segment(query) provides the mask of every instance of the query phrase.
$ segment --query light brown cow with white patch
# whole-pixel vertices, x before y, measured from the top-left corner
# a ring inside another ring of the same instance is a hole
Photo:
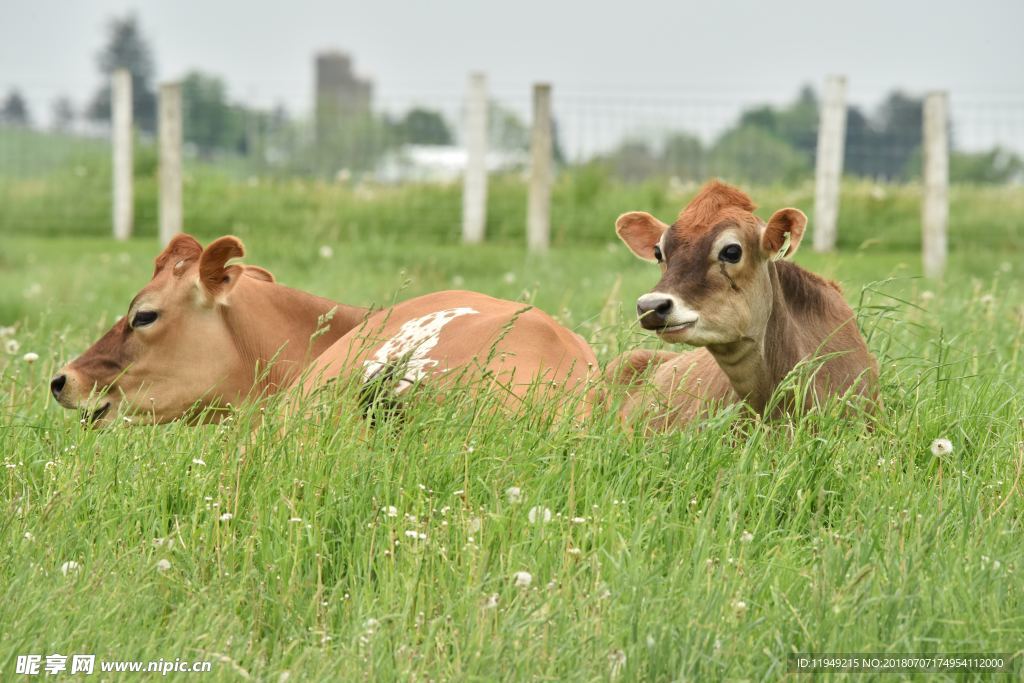
[[[584,391],[584,382],[597,366],[592,350],[582,339],[536,308],[471,292],[443,292],[420,297],[370,315],[366,309],[347,306],[277,284],[270,273],[258,267],[227,264],[245,252],[235,237],[221,237],[204,250],[191,236],[176,237],[157,259],[153,279],[132,301],[127,315],[82,355],[63,368],[51,382],[51,393],[63,406],[81,410],[89,424],[105,425],[120,415],[138,423],[164,423],[190,414],[218,420],[224,406],[274,393],[303,379],[306,391],[343,373],[355,372],[362,381],[373,383],[389,373],[403,373],[391,390],[401,393],[420,381],[435,384],[449,377],[471,384],[486,378],[487,386],[500,390],[503,404],[514,407],[535,388],[550,396],[550,391]],[[579,411],[586,412],[590,404],[581,400]],[[316,359],[312,373],[301,374]]]
[[[126,316],[80,356],[64,367],[51,381],[51,393],[62,406],[80,410],[89,424],[104,425],[123,415],[135,423],[164,423],[192,413],[214,421],[222,414],[217,409],[290,386],[309,362],[364,319],[368,310],[341,304],[278,284],[266,269],[227,262],[244,254],[242,243],[235,237],[221,237],[205,249],[191,235],[177,235],[157,258],[153,279],[132,300]]]
[[[646,418],[654,428],[666,428],[693,420],[714,405],[744,400],[756,411],[763,414],[777,386],[803,360],[819,363],[806,399],[808,405],[848,391],[871,400],[875,399],[878,367],[857,327],[855,316],[837,285],[780,258],[793,255],[800,243],[807,220],[801,211],[791,208],[777,210],[766,223],[754,215],[755,204],[741,190],[713,180],[684,208],[671,227],[642,211],[623,214],[616,223],[616,232],[635,255],[660,266],[663,275],[653,291],[638,298],[637,309],[642,327],[656,332],[665,341],[701,347],[695,351],[680,353],[636,349],[619,357],[606,369],[606,377],[630,387],[623,411],[628,419]],[[789,407],[785,401],[777,404],[776,413]]]

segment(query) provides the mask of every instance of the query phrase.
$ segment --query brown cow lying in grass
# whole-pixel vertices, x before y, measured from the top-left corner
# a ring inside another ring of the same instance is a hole
[[[337,360],[351,355],[354,371],[365,373],[366,382],[376,379],[384,368],[399,365],[411,375],[394,389],[402,392],[410,382],[433,381],[451,371],[468,368],[468,373],[452,372],[451,377],[487,377],[510,385],[509,404],[522,397],[525,386],[537,379],[574,389],[597,364],[588,344],[539,310],[469,292],[444,292],[415,299],[372,315],[365,309],[341,304],[277,284],[268,270],[228,262],[245,254],[238,238],[222,237],[204,249],[192,236],[178,235],[158,257],[153,278],[132,300],[127,314],[85,352],[60,370],[49,385],[54,398],[66,408],[80,410],[88,424],[105,425],[122,416],[136,423],[163,423],[188,415],[216,421],[226,406],[273,393],[297,383],[313,360],[324,354],[316,373],[325,380],[343,371]],[[382,337],[368,337],[366,330],[382,333]]]
[[[628,419],[645,418],[657,429],[689,422],[707,411],[711,405],[743,400],[761,414],[771,405],[776,413],[792,407],[792,400],[770,403],[777,386],[804,360],[816,369],[804,400],[809,406],[828,396],[849,392],[872,400],[876,395],[877,365],[857,327],[854,313],[845,301],[837,285],[780,258],[794,254],[800,243],[807,220],[800,210],[789,208],[776,211],[766,223],[752,213],[756,207],[745,193],[724,183],[712,180],[683,210],[671,227],[642,211],[623,214],[616,223],[617,234],[637,257],[659,264],[663,275],[654,290],[638,298],[637,309],[641,325],[667,341],[703,347],[683,354],[639,349],[619,356],[606,370],[606,377],[629,386],[623,413]]]

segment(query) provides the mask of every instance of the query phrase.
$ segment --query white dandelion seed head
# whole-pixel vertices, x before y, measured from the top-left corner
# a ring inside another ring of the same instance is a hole
[[[746,602],[738,599],[733,602],[733,607],[737,615],[738,616],[742,616],[747,612],[748,606]]]
[[[398,516],[399,513],[397,508],[393,505],[389,505],[381,508],[381,512],[383,512],[388,517],[394,518]]]
[[[485,601],[484,606],[485,609],[493,609],[497,608],[499,601],[499,597],[498,593],[493,593],[489,595]]]
[[[748,543],[753,542],[754,536],[751,532],[744,530],[742,533],[740,538],[743,543]]]
[[[529,523],[534,524],[538,522],[543,523],[551,522],[552,516],[551,510],[545,507],[535,506],[529,510],[528,515]]]
[[[334,255],[333,248],[329,245],[322,245],[318,251],[320,258],[325,259],[331,259]]]
[[[34,535],[30,532],[26,531],[24,534],[24,539],[30,541],[34,540]]]
[[[193,458],[191,463],[201,466],[205,466],[206,464],[204,460],[200,458]]]
[[[34,352],[30,352],[23,355],[22,360],[27,364],[33,364],[39,360],[39,355]]]
[[[509,504],[519,504],[522,499],[522,492],[520,487],[516,486],[508,487],[505,492],[507,500]]]
[[[7,353],[12,355],[18,353],[20,346],[19,342],[14,338],[6,340],[5,345],[5,349]]]
[[[80,565],[74,561],[65,561],[61,566],[61,571],[64,576],[66,576],[70,573],[76,572],[80,569]]]
[[[167,571],[171,569],[171,563],[168,559],[164,558],[158,561],[155,566],[156,570],[162,573]]]
[[[953,451],[953,445],[949,439],[939,438],[932,441],[930,448],[931,451],[934,456],[939,457],[945,456],[951,454]]]
[[[523,571],[517,571],[513,576],[514,586],[521,588],[526,588],[531,585],[533,578],[529,572]]]
[[[226,512],[219,516],[220,521],[224,521],[225,522],[229,521],[233,519],[233,514],[229,512]]]

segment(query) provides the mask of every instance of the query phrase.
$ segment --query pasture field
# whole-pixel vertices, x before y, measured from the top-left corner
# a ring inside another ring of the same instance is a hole
[[[280,436],[250,429],[259,414],[243,408],[223,425],[85,430],[48,396],[47,380],[62,361],[81,351],[111,324],[149,277],[156,250],[152,237],[117,245],[99,234],[4,228],[0,253],[0,325],[15,327],[1,343],[20,347],[0,357],[0,667],[8,679],[18,654],[86,653],[117,660],[212,660],[214,671],[188,680],[776,680],[784,676],[789,652],[954,653],[1023,652],[1024,588],[1024,418],[1022,213],[1002,214],[980,192],[971,202],[993,225],[957,204],[949,275],[943,283],[920,280],[916,234],[875,227],[892,216],[851,205],[853,243],[836,256],[798,252],[796,262],[841,281],[881,366],[884,408],[874,421],[849,420],[838,404],[787,421],[764,423],[735,408],[675,434],[647,435],[625,429],[604,410],[583,426],[550,419],[543,405],[516,420],[489,412],[460,396],[412,407],[406,419],[369,430],[352,414]],[[250,262],[269,268],[286,284],[359,305],[456,286],[534,302],[591,340],[603,364],[630,345],[655,343],[633,324],[633,302],[658,276],[611,239],[618,211],[654,208],[635,195],[622,205],[595,210],[590,239],[560,239],[550,254],[532,257],[511,241],[471,248],[416,237],[414,213],[405,217],[410,233],[349,235],[306,218],[288,226],[287,239],[268,230],[243,230]],[[929,446],[937,437],[951,440],[952,454],[934,456]],[[782,205],[753,192],[767,212]]]

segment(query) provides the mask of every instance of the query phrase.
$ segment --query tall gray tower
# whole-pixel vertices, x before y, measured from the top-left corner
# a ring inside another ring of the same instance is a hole
[[[373,85],[369,80],[360,79],[353,72],[351,58],[347,53],[336,51],[317,53],[315,61],[316,74],[315,109],[317,136],[319,141],[327,138],[327,132],[345,120],[364,116],[370,114]]]

